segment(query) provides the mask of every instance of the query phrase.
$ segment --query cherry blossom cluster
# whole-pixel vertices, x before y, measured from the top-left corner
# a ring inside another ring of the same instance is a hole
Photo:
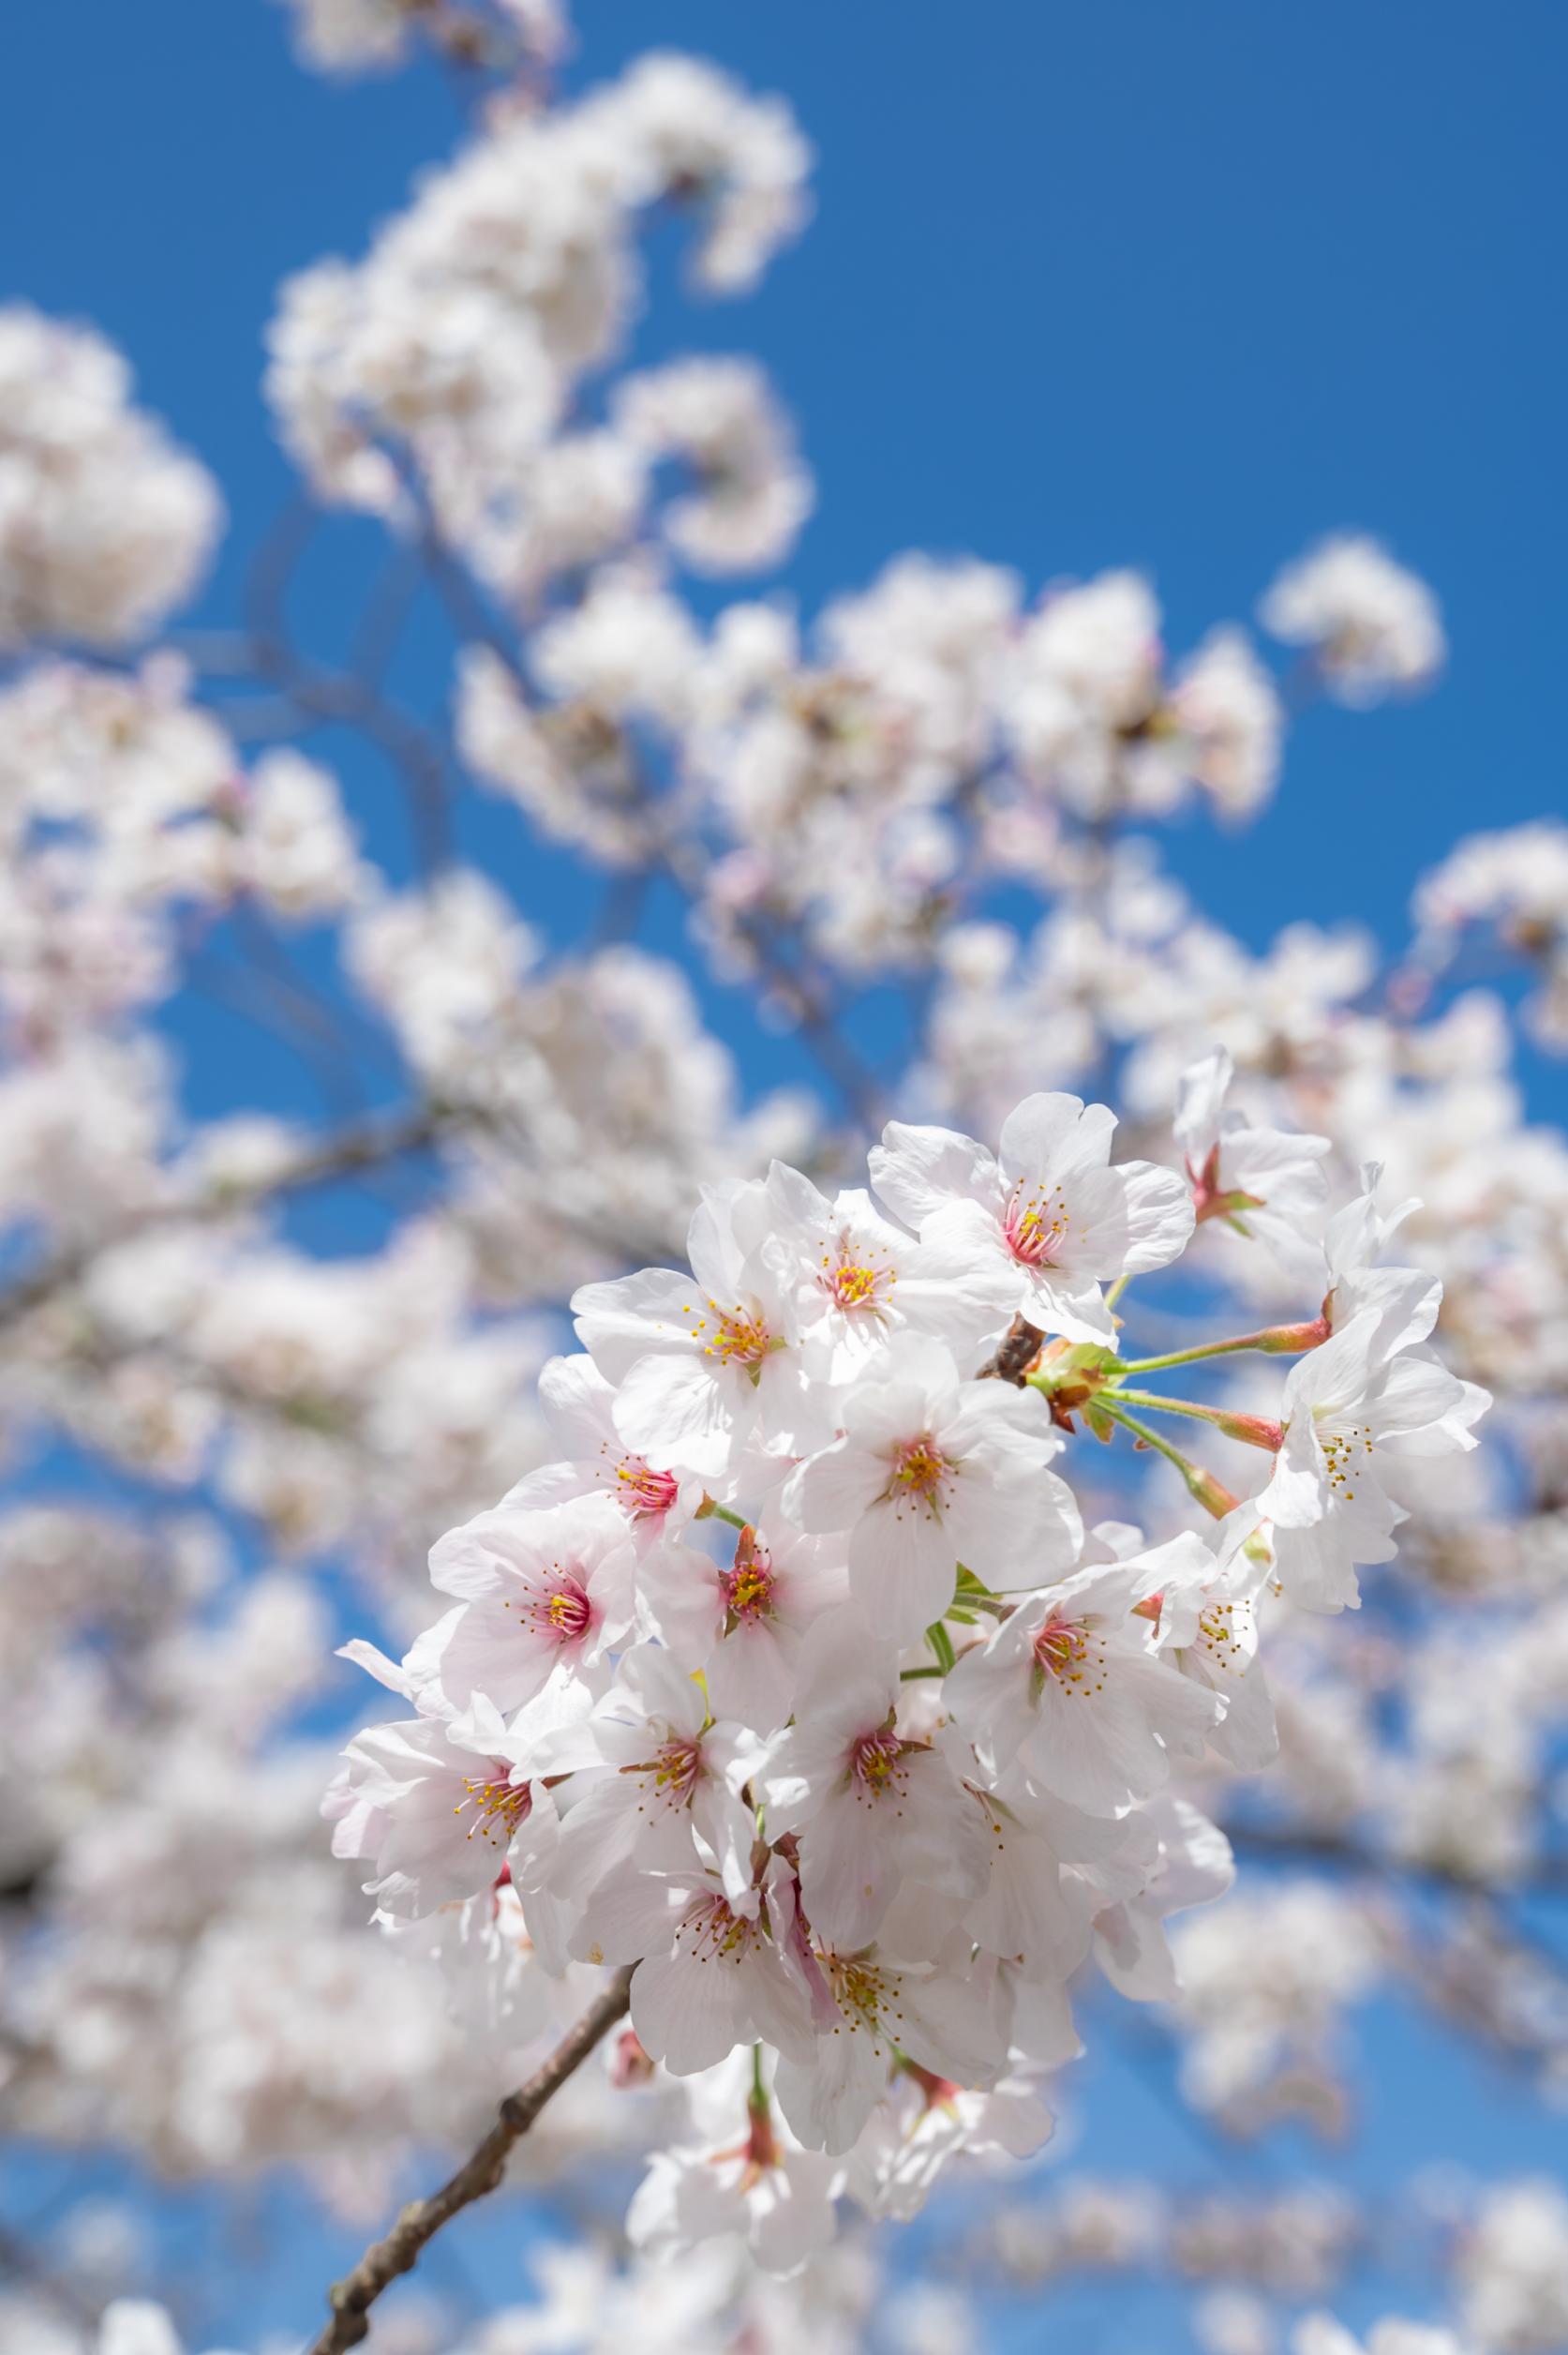
[[[1357,707],[1434,683],[1445,655],[1436,598],[1374,540],[1336,534],[1262,597],[1261,633],[1292,652],[1277,674],[1238,622],[1169,650],[1153,588],[1123,563],[1042,592],[982,561],[918,554],[806,613],[724,586],[787,555],[814,497],[790,421],[767,375],[739,354],[628,363],[643,244],[672,213],[693,240],[695,292],[745,290],[807,214],[808,149],[781,101],[660,54],[556,105],[548,89],[566,38],[552,0],[288,0],[300,51],[339,72],[434,53],[474,98],[464,141],[360,258],[311,266],[281,291],[270,397],[281,434],[321,505],[386,524],[359,671],[294,650],[275,549],[245,626],[148,641],[196,587],[217,530],[219,497],[202,466],[137,405],[129,363],[92,327],[0,309],[0,1437],[23,1486],[0,1518],[0,2063],[12,2118],[39,2142],[242,2185],[264,2168],[369,2229],[416,2151],[482,2133],[506,2087],[634,1962],[634,2025],[576,2073],[519,2151],[542,2177],[658,2148],[633,2211],[642,2258],[590,2293],[565,2263],[518,2344],[853,2345],[871,2279],[824,2242],[841,2192],[868,2218],[909,2215],[960,2153],[982,2168],[1038,2146],[1102,1976],[1159,2006],[1181,2097],[1226,2133],[1341,2129],[1373,2056],[1356,2012],[1376,1988],[1433,2012],[1556,2097],[1568,2080],[1568,2016],[1549,1945],[1516,1904],[1561,1886],[1561,1723],[1568,1706],[1568,1152],[1527,1109],[1510,992],[1535,1045],[1561,1048],[1568,975],[1568,855],[1555,821],[1463,841],[1422,883],[1393,961],[1359,932],[1295,923],[1260,946],[1165,872],[1151,829],[1186,807],[1244,820],[1282,772],[1287,716],[1306,697]],[[1453,2223],[1467,2345],[1543,2353],[1566,2331],[1561,2198],[1548,2185],[1478,2189]],[[384,1935],[325,1849],[327,1598],[375,1614],[402,1726],[356,1740],[336,1801]],[[591,935],[575,942],[529,866],[565,849],[605,879]],[[438,713],[397,654],[415,578],[452,659]],[[1134,2264],[1138,2201],[1084,2197],[1062,2242]],[[914,1008],[903,1068],[859,1054],[859,994]],[[793,1081],[764,1095],[742,1088],[747,1025],[786,1029]],[[0,2339],[58,2355],[95,2346],[0,2294]],[[286,1050],[327,1109],[277,1106],[252,1058]],[[908,2347],[962,2344],[961,2316],[889,2309]],[[1209,2315],[1214,2355],[1262,2347],[1235,2303]],[[685,905],[688,942],[639,929],[646,899]],[[737,2289],[733,2229],[778,2266]],[[322,1248],[348,1188],[363,1248]],[[867,1191],[838,1191],[889,1111]],[[582,1354],[553,1358],[574,1291]]]
[[[702,937],[726,968],[755,971],[782,928],[847,973],[927,964],[954,912],[998,878],[1054,888],[1078,823],[1165,818],[1197,796],[1229,822],[1254,817],[1276,788],[1287,712],[1278,682],[1244,628],[1227,622],[1172,661],[1150,581],[1122,567],[1030,597],[1017,576],[991,563],[900,556],[865,591],[831,601],[809,629],[780,601],[739,600],[702,619],[679,577],[755,574],[787,556],[814,495],[788,418],[754,361],[709,352],[617,376],[644,281],[637,241],[652,210],[671,206],[693,218],[696,287],[717,296],[746,290],[806,219],[809,149],[782,100],[754,98],[698,60],[661,52],[573,102],[544,106],[532,82],[502,82],[453,164],[426,180],[360,262],[323,262],[289,282],[272,332],[269,388],[283,439],[321,500],[379,514],[408,539],[434,539],[502,608],[467,645],[458,677],[457,740],[476,777],[514,801],[536,830],[613,868],[667,867],[695,899]],[[1283,572],[1259,607],[1265,630],[1303,651],[1293,686],[1360,704],[1429,684],[1443,655],[1432,592],[1366,536],[1344,535]],[[317,57],[390,62],[420,29],[437,40],[466,19],[390,0],[302,11]]]
[[[199,462],[172,445],[158,422],[131,404],[131,372],[116,349],[91,328],[51,321],[25,305],[0,308],[0,654],[37,638],[52,638],[112,649],[145,637],[190,592],[204,566],[223,512],[216,485]]]
[[[803,221],[809,150],[782,103],[754,99],[702,61],[657,52],[577,103],[542,112],[513,94],[448,170],[425,181],[413,208],[386,227],[362,264],[323,262],[287,284],[273,332],[269,387],[285,441],[321,496],[418,528],[426,520],[515,605],[633,547],[662,505],[670,545],[701,571],[752,570],[784,554],[810,503],[810,487],[759,368],[735,359],[691,360],[622,379],[603,426],[567,427],[576,384],[617,356],[640,296],[637,227],[654,205],[679,204],[696,217],[695,278],[712,294],[742,292]]]
[[[812,2323],[852,2330],[869,2307],[865,2282],[846,2281],[807,2303],[790,2295],[793,2285],[758,2285],[738,2300],[723,2272],[694,2270],[679,2292],[644,2272],[616,2277],[590,2259],[579,2265],[559,2257],[541,2265],[547,2295],[541,2306],[502,2310],[482,2341],[426,2335],[417,2318],[398,2343],[424,2355],[485,2355],[485,2349],[537,2347],[542,2330],[555,2332],[547,2343],[573,2355],[612,2355],[619,2329],[635,2328],[637,2345],[654,2355],[727,2355],[735,2326],[764,2334],[756,2344],[781,2347]],[[186,2344],[167,2309],[148,2300],[112,2301],[89,2341],[61,2331],[46,2315],[19,2311],[14,2355],[186,2355]],[[1289,2337],[1291,2355],[1471,2355],[1466,2344],[1447,2331],[1393,2318],[1379,2321],[1363,2340],[1322,2311],[1305,2317]],[[932,2283],[904,2289],[889,2302],[889,2315],[916,2348],[974,2344],[968,2337],[968,2302],[960,2292]],[[1196,2319],[1205,2355],[1275,2355],[1278,2341],[1250,2302],[1233,2296],[1207,2301]]]
[[[439,55],[460,67],[513,71],[553,65],[566,47],[569,34],[561,0],[491,0],[488,6],[450,5],[450,0],[282,0],[292,13],[297,44],[303,63],[333,75],[382,71],[404,64],[418,42],[426,40]]]
[[[1252,1127],[1224,1103],[1229,1058],[1217,1054],[1184,1075],[1175,1127],[1185,1169],[1111,1159],[1114,1116],[1067,1093],[1027,1097],[1003,1124],[998,1153],[954,1131],[891,1123],[869,1160],[872,1188],[828,1196],[788,1165],[708,1192],[690,1226],[688,1265],[582,1285],[571,1303],[582,1354],[546,1366],[539,1390],[560,1456],[435,1545],[430,1577],[450,1606],[397,1664],[360,1642],[347,1649],[415,1711],[355,1736],[327,1801],[337,1853],[368,1863],[367,1891],[389,1926],[516,1907],[540,1966],[632,1964],[631,2018],[639,2054],[692,2086],[693,2140],[656,2156],[629,2216],[634,2240],[673,2253],[711,2233],[743,2230],[765,2266],[788,2272],[824,2241],[841,2192],[874,2213],[909,2215],[959,2148],[1029,2152],[1051,2130],[1038,2081],[1076,2049],[1065,1983],[1092,1952],[1122,1992],[1144,1999],[1176,1992],[1162,1919],[1228,1885],[1225,1838],[1171,1783],[1208,1752],[1244,1771],[1268,1762],[1277,1742],[1258,1647],[1259,1607],[1277,1598],[1327,1613],[1357,1601],[1356,1566],[1388,1560],[1402,1509],[1386,1492],[1387,1466],[1469,1449],[1486,1393],[1451,1374],[1427,1346],[1439,1288],[1419,1271],[1381,1264],[1392,1226],[1370,1190],[1322,1223],[1324,1139]],[[1133,1280],[1171,1266],[1213,1218],[1315,1260],[1310,1318],[1144,1360],[1122,1356],[1116,1303]],[[1219,1526],[1150,1541],[1126,1523],[1086,1524],[1060,1466],[1079,1420],[1102,1441],[1120,1432],[1164,1454]],[[1243,1350],[1297,1358],[1268,1417],[1148,1391],[1128,1378]],[[1150,1414],[1203,1421],[1258,1451],[1267,1475],[1240,1501],[1145,1421]]]

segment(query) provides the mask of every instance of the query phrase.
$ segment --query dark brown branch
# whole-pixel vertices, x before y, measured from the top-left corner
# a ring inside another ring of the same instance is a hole
[[[742,913],[736,918],[737,933],[755,962],[757,974],[771,990],[860,1125],[874,1136],[887,1117],[879,1081],[843,1031],[838,1013],[824,989],[784,955],[763,919]],[[498,657],[529,709],[535,703],[532,684],[513,636],[496,618],[464,565],[427,521],[423,543],[429,576],[460,640],[482,643]],[[702,873],[681,858],[656,824],[656,802],[643,779],[640,798],[650,820],[651,845],[646,872],[661,874],[690,906],[700,896]]]
[[[101,2318],[101,2309],[72,2282],[49,2269],[22,2237],[7,2227],[0,2226],[0,2275],[11,2275],[73,2322],[95,2332]]]
[[[1436,1861],[1381,1851],[1342,1835],[1268,1824],[1224,1822],[1222,1827],[1233,1848],[1241,1852],[1312,1866],[1337,1867],[1372,1876],[1425,1883],[1441,1888],[1486,1898],[1568,1895],[1568,1860],[1559,1855],[1546,1855],[1516,1879],[1495,1883]]]
[[[368,2309],[396,2278],[411,2270],[429,2240],[464,2208],[500,2187],[513,2145],[530,2129],[545,2107],[629,2008],[632,1965],[621,1970],[525,2086],[501,2102],[496,2122],[466,2161],[433,2196],[407,2206],[389,2233],[368,2248],[351,2272],[332,2287],[328,2295],[333,2316],[314,2343],[309,2355],[340,2355],[364,2341],[369,2333]]]

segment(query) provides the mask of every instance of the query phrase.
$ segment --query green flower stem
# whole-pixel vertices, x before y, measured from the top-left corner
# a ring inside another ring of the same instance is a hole
[[[1204,1421],[1234,1439],[1277,1452],[1284,1440],[1281,1426],[1260,1418],[1118,1386],[1096,1393],[1095,1404],[1110,1412],[1115,1401],[1124,1401],[1132,1406]]]
[[[1217,1520],[1233,1508],[1238,1501],[1209,1471],[1197,1464],[1164,1438],[1158,1432],[1119,1407],[1113,1394],[1102,1394],[1096,1403],[1142,1445],[1162,1455],[1180,1474],[1190,1493]]]
[[[956,1656],[951,1640],[944,1624],[939,1621],[928,1628],[926,1639],[936,1658],[939,1672],[946,1672],[956,1665]]]
[[[1239,1351],[1256,1350],[1273,1354],[1300,1354],[1319,1345],[1327,1336],[1326,1323],[1321,1318],[1306,1324],[1270,1328],[1141,1359],[1121,1361],[1124,1373],[1142,1374]]]
[[[693,1518],[717,1518],[739,1530],[743,1530],[750,1525],[744,1517],[721,1505],[711,1498],[705,1496],[704,1501]]]

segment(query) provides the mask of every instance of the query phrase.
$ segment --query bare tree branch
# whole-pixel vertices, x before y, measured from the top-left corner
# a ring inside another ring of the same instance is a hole
[[[101,2308],[72,2282],[49,2268],[22,2236],[6,2226],[0,2226],[0,2275],[10,2275],[75,2323],[95,2331],[101,2318]]]
[[[218,1189],[197,1198],[175,1198],[152,1204],[82,1245],[58,1252],[0,1294],[0,1331],[7,1328],[46,1304],[54,1294],[81,1277],[100,1254],[156,1227],[226,1217],[276,1195],[294,1192],[369,1170],[431,1144],[452,1116],[438,1107],[422,1103],[349,1124],[302,1153],[298,1159],[260,1184]]]
[[[1427,1883],[1435,1887],[1487,1897],[1554,1896],[1568,1894],[1568,1858],[1547,1853],[1516,1879],[1494,1885],[1481,1877],[1434,1860],[1385,1852],[1346,1835],[1263,1823],[1221,1822],[1227,1837],[1236,1850],[1290,1862],[1351,1869],[1366,1875]]]
[[[633,1965],[621,1969],[526,2086],[501,2102],[497,2121],[470,2155],[438,2192],[405,2208],[390,2233],[368,2248],[354,2268],[328,2291],[333,2316],[313,2344],[309,2355],[341,2355],[369,2336],[368,2309],[397,2276],[411,2270],[429,2241],[461,2210],[500,2187],[513,2145],[530,2129],[544,2108],[629,2008]]]

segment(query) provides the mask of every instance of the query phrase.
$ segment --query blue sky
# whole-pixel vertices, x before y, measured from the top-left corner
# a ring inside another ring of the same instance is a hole
[[[700,50],[791,98],[820,154],[817,221],[749,302],[679,314],[679,343],[759,352],[795,411],[822,495],[787,580],[809,608],[910,546],[1009,562],[1032,582],[1130,562],[1156,575],[1177,647],[1250,607],[1277,564],[1322,529],[1351,523],[1376,532],[1436,587],[1454,639],[1452,669],[1435,696],[1363,716],[1316,710],[1299,726],[1281,797],[1258,827],[1232,841],[1196,826],[1175,836],[1173,862],[1254,943],[1294,917],[1362,919],[1396,940],[1410,883],[1461,832],[1563,807],[1560,672],[1568,622],[1560,449],[1568,342],[1561,302],[1567,12],[1551,0],[1483,10],[1462,0],[976,0],[963,11],[908,0],[664,0],[657,8],[582,0],[576,80],[594,78],[651,40]],[[425,73],[337,88],[297,69],[273,0],[81,0],[10,10],[0,48],[0,293],[98,321],[131,353],[143,392],[224,481],[233,527],[203,614],[231,620],[244,562],[287,483],[260,399],[261,336],[279,277],[334,248],[351,253],[460,128],[440,80]],[[1539,2159],[1526,2114],[1407,2027],[1393,2032],[1362,2182],[1421,2156]],[[1179,2170],[1181,2148],[1124,2080],[1089,2137],[1124,2168],[1146,2146]],[[305,599],[307,624],[328,641],[340,622],[329,577]],[[289,1087],[255,1046],[254,1093]],[[668,316],[650,322],[646,349],[667,348]],[[746,1068],[750,1082],[774,1075],[772,1048]]]
[[[1568,348],[1558,294],[1564,188],[1556,111],[1568,62],[1568,14],[1542,0],[1485,12],[1455,0],[1324,0],[1308,11],[1243,0],[988,0],[960,14],[924,0],[667,0],[656,10],[585,0],[575,79],[605,72],[651,38],[698,49],[791,98],[821,155],[817,223],[750,301],[681,314],[679,341],[758,350],[776,370],[819,477],[822,502],[788,577],[808,608],[908,546],[986,554],[1040,579],[1127,562],[1154,571],[1178,646],[1250,605],[1277,562],[1323,528],[1352,522],[1381,533],[1439,590],[1454,639],[1453,669],[1435,697],[1364,717],[1318,711],[1299,729],[1287,788],[1262,825],[1232,845],[1201,829],[1176,844],[1177,864],[1210,875],[1236,927],[1260,939],[1291,916],[1359,916],[1395,934],[1409,880],[1465,826],[1531,817],[1564,801],[1555,671],[1568,627],[1558,446]],[[0,286],[101,322],[130,350],[145,389],[225,480],[235,523],[209,606],[231,614],[240,562],[284,483],[258,394],[261,332],[277,278],[333,248],[352,252],[458,128],[446,90],[428,73],[334,87],[295,69],[273,0],[89,1],[15,13],[0,154]]]

